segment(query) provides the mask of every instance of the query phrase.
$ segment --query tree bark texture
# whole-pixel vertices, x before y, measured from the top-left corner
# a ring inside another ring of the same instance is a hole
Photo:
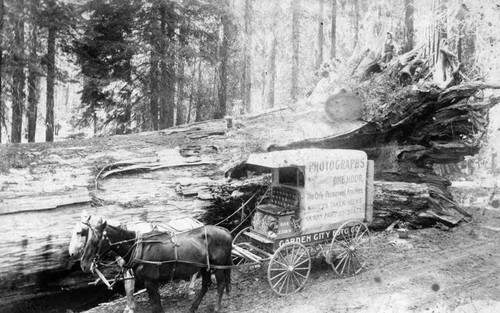
[[[179,58],[178,65],[177,94],[176,117],[176,125],[180,125],[186,122],[184,105],[186,96],[185,90],[185,80],[186,82],[185,73],[185,63],[186,57],[184,52],[179,51],[178,54]],[[184,21],[184,20],[180,22],[179,39],[179,48],[180,50],[184,49],[187,45],[187,36],[189,36],[190,28],[190,21]]]
[[[46,117],[45,121],[46,131],[45,141],[50,142],[54,141],[54,98],[55,76],[55,60],[56,28],[52,25],[48,30],[48,34],[47,45],[48,49],[47,56],[47,76],[46,111]]]
[[[159,126],[160,130],[174,126],[175,91],[175,81],[174,58],[173,44],[174,38],[174,12],[171,12],[172,8],[165,3],[160,3],[160,32],[164,35],[164,39],[160,43],[160,58],[159,62],[160,66],[160,88],[161,92],[159,102],[160,117]]]
[[[27,111],[28,119],[28,142],[35,142],[37,115],[39,95],[38,84],[38,75],[37,71],[38,57],[37,53],[38,43],[37,33],[38,29],[36,22],[35,15],[39,4],[39,0],[31,0],[30,3],[31,25],[31,50],[28,70],[29,68],[28,79],[28,113]]]
[[[245,40],[244,45],[243,71],[242,76],[242,84],[241,88],[242,98],[242,103],[241,114],[247,113],[251,112],[251,102],[252,80],[252,71],[251,73],[252,62],[251,58],[252,52],[252,32],[253,34],[252,25],[253,15],[252,0],[245,0],[244,27]]]
[[[279,2],[276,2],[273,8],[273,20],[271,32],[272,36],[271,42],[271,46],[269,55],[268,68],[267,72],[269,81],[267,85],[268,85],[266,98],[267,108],[274,108],[275,104],[275,94],[276,74],[277,76],[276,67],[277,45],[278,45],[276,33],[277,26],[279,13]]]
[[[24,48],[25,47],[24,42],[25,35],[24,30],[24,0],[16,1],[16,11],[20,14],[20,18],[16,20],[16,25],[14,29],[14,37],[15,45],[13,59],[13,65],[14,67],[12,75],[12,111],[11,142],[17,143],[21,142],[22,137],[23,121],[23,116],[25,101],[25,88],[26,78],[24,72],[25,61]]]
[[[229,54],[230,21],[226,12],[222,17],[222,36],[220,44],[219,67],[218,76],[219,80],[218,89],[218,105],[216,111],[215,118],[222,118],[226,115],[227,101],[227,88],[228,80],[227,69]],[[229,7],[229,3],[226,3],[227,7]]]

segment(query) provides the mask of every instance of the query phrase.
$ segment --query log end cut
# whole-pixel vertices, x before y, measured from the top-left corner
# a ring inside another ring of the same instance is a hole
[[[346,91],[347,90],[343,89],[341,91],[329,97],[325,104],[325,110],[329,118],[333,121],[348,121],[357,120],[362,118],[363,110],[364,106],[361,97],[354,93]]]

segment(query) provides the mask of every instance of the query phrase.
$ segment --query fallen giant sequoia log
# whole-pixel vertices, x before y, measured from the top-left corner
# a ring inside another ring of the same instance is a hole
[[[0,224],[5,225],[0,246],[0,279],[9,284],[2,284],[0,292],[15,299],[15,295],[39,290],[43,287],[75,284],[63,279],[74,263],[66,253],[71,230],[83,209],[111,218],[131,222],[138,221],[163,222],[180,215],[195,215],[207,222],[217,222],[228,216],[249,199],[247,212],[233,216],[221,225],[232,228],[247,214],[263,192],[261,186],[267,179],[258,169],[246,166],[245,161],[250,153],[307,147],[363,149],[375,163],[374,226],[383,227],[399,220],[417,226],[438,222],[451,226],[469,218],[468,213],[455,202],[447,189],[450,182],[434,173],[432,165],[454,163],[478,152],[488,124],[488,111],[500,98],[482,96],[482,90],[500,87],[482,82],[448,82],[445,88],[413,78],[423,72],[410,67],[422,63],[413,62],[418,53],[411,53],[382,66],[378,59],[346,65],[346,73],[355,73],[350,80],[343,79],[341,85],[333,73],[321,81],[306,105],[278,109],[265,113],[196,123],[154,132],[52,143],[2,145],[0,152]],[[410,77],[402,80],[402,74]],[[338,73],[336,77],[347,77]]]

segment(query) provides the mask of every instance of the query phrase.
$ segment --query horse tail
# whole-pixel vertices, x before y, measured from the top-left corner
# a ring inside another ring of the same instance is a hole
[[[231,267],[227,267],[229,268],[223,269],[224,273],[226,289],[226,294],[228,295],[230,294],[231,282]],[[228,258],[227,256],[226,265],[231,266],[232,266],[232,257],[230,252]]]

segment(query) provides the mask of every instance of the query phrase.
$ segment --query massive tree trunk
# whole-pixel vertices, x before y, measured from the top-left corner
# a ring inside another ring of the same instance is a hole
[[[45,140],[48,142],[52,142],[54,139],[54,98],[55,76],[55,52],[56,32],[56,28],[52,25],[48,30],[48,34],[47,45],[48,49],[47,56],[47,76],[46,107],[46,117],[45,121],[46,129],[46,133]]]
[[[25,61],[24,48],[24,16],[23,12],[24,8],[24,0],[16,1],[16,11],[21,17],[15,21],[16,25],[14,29],[14,36],[15,46],[13,56],[13,65],[14,67],[12,75],[12,111],[11,142],[17,143],[21,142],[22,136],[22,127],[25,97],[25,80],[26,78],[24,72]]]

